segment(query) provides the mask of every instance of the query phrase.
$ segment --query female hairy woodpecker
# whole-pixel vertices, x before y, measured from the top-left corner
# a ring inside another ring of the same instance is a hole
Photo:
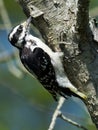
[[[63,52],[54,52],[44,43],[39,39],[33,36],[29,33],[31,20],[31,17],[24,22],[14,28],[13,28],[8,37],[9,40],[11,44],[19,49],[19,53],[21,61],[26,69],[39,80],[40,83],[52,94],[53,98],[57,101],[57,96],[58,94],[66,98],[73,95],[74,96],[79,97],[82,99],[86,99],[86,95],[78,91],[71,83],[65,74],[62,62]]]

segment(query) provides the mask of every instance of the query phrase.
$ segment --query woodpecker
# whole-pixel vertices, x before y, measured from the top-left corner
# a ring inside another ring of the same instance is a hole
[[[55,52],[42,41],[38,38],[30,34],[30,30],[31,18],[30,16],[26,21],[15,27],[12,30],[9,34],[8,38],[11,44],[17,48],[18,48],[21,61],[24,66],[31,74],[35,76],[45,89],[47,89],[50,94],[52,94],[53,98],[57,101],[58,99],[58,95],[62,96],[66,98],[71,97],[69,96],[74,96],[78,97],[82,99],[86,99],[87,98],[86,95],[81,92],[79,92],[75,86],[71,83],[64,71],[64,68],[62,62],[63,56],[63,52]]]

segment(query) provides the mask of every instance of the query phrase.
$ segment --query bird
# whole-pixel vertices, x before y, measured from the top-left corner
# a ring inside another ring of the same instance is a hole
[[[8,39],[11,44],[19,50],[19,53],[20,59],[24,67],[38,80],[47,91],[51,94],[55,101],[58,101],[58,96],[62,96],[67,99],[69,97],[73,96],[78,97],[83,100],[86,100],[87,96],[83,93],[79,91],[78,90],[70,81],[67,76],[67,75],[64,70],[64,67],[62,62],[64,54],[62,51],[60,51],[54,52],[48,45],[38,38],[34,36],[30,33],[30,26],[32,19],[32,17],[29,17],[27,20],[14,27],[10,32],[8,36]]]

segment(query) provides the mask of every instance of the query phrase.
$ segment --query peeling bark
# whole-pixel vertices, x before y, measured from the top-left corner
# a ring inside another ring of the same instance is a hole
[[[18,0],[26,15],[28,18],[30,14],[33,18],[32,22],[40,32],[42,36],[46,43],[47,44],[55,51],[59,50],[57,49],[61,49],[64,53],[65,54],[64,63],[63,63],[67,74],[70,80],[77,88],[88,96],[87,102],[86,100],[85,103],[90,114],[92,119],[98,129],[98,102],[97,98],[98,90],[98,51],[98,44],[96,40],[95,42],[94,35],[96,34],[94,30],[89,25],[89,0]],[[60,44],[60,48],[58,46],[59,42]]]

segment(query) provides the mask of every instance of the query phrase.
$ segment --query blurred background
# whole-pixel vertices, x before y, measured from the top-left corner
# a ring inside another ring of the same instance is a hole
[[[13,47],[12,47],[8,41],[8,34],[12,27],[25,20],[26,18],[19,5],[15,0],[0,0],[0,130],[47,130],[51,120],[52,115],[55,109],[57,104],[52,98],[50,94],[40,85],[36,79],[28,74],[21,64],[18,55],[18,50]],[[65,116],[83,125],[90,130],[96,130],[94,125],[91,120],[89,115],[83,103],[79,99],[75,98],[71,98],[65,102],[62,108],[62,111]],[[55,130],[62,130],[66,129],[69,130],[80,130],[80,129],[68,123],[63,121],[59,118],[56,123]],[[90,7],[90,16],[95,18],[98,19],[98,0],[91,0]],[[34,32],[32,32],[35,36],[40,37],[38,31],[33,27]]]

